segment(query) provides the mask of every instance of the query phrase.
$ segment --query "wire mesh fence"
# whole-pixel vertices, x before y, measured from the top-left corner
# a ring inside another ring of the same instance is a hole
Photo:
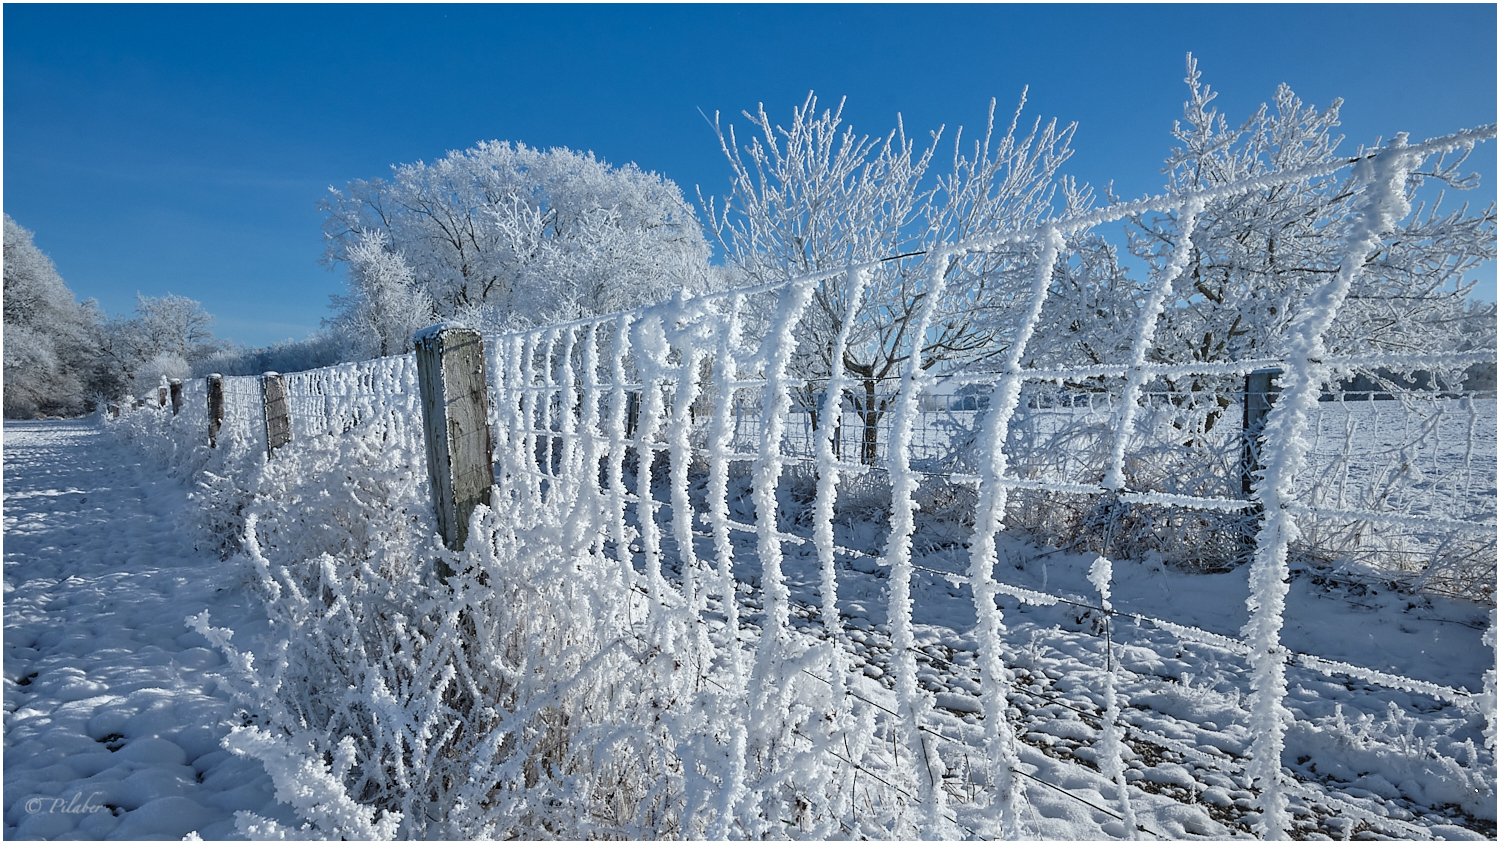
[[[1344,569],[1361,565],[1401,575],[1408,585],[1494,602],[1495,460],[1495,396],[1448,391],[1343,391],[1338,375],[1357,363],[1322,354],[1320,345],[1353,273],[1371,249],[1366,224],[1388,213],[1386,182],[1405,179],[1422,155],[1474,142],[1466,135],[1398,149],[1358,172],[1364,202],[1336,256],[1344,270],[1308,300],[1285,357],[1173,366],[1148,363],[1145,355],[1176,274],[1164,271],[1153,282],[1127,364],[1044,370],[1021,365],[1060,258],[1062,235],[1145,210],[1180,213],[1177,252],[1190,248],[1194,216],[1204,203],[1265,186],[1266,180],[1136,203],[1007,235],[1003,244],[1030,244],[1032,288],[1020,301],[1010,356],[994,372],[945,375],[924,369],[916,347],[902,379],[863,382],[842,370],[847,332],[833,338],[827,379],[798,378],[790,370],[801,318],[817,285],[835,286],[854,312],[868,267],[845,267],[769,285],[487,339],[490,430],[495,444],[494,505],[511,530],[561,537],[616,561],[621,588],[645,599],[628,632],[661,653],[692,651],[693,683],[667,682],[680,695],[661,729],[685,749],[711,728],[735,739],[681,763],[731,795],[714,812],[688,799],[679,833],[717,837],[734,821],[754,830],[803,800],[811,817],[851,818],[860,774],[883,784],[879,827],[889,834],[1016,836],[1027,749],[1014,729],[1012,707],[1052,707],[1045,684],[1017,682],[1018,647],[1007,641],[997,598],[1087,608],[1103,636],[1078,656],[1090,693],[1088,738],[1112,815],[1136,829],[1122,759],[1128,734],[1183,755],[1213,756],[1146,726],[1133,699],[1143,689],[1114,637],[1119,614],[1111,604],[1114,562],[1153,552],[1202,569],[1249,568],[1249,618],[1237,639],[1164,618],[1133,617],[1163,634],[1142,647],[1213,648],[1245,663],[1232,709],[1248,736],[1232,759],[1207,761],[1255,795],[1241,816],[1267,838],[1294,828],[1287,801],[1324,788],[1282,773],[1290,665],[1314,675],[1418,694],[1484,720],[1495,716],[1474,693],[1286,649],[1280,641],[1289,554]],[[294,439],[363,432],[419,442],[414,362],[407,356],[290,375],[287,380]],[[938,658],[913,622],[913,576],[928,563],[913,547],[918,509],[948,517],[957,532],[955,568],[937,571],[965,593],[974,610],[971,693],[937,692],[927,681]],[[883,536],[883,668],[857,673],[851,642],[873,638],[842,620],[837,596],[863,552],[836,544],[833,522],[857,478],[881,477],[874,506]],[[996,535],[1003,529],[1028,531],[1057,546],[1083,545],[1097,557],[1088,577],[1095,596],[1066,595],[1010,584],[997,574]],[[1245,436],[1254,390],[1160,389],[1188,375],[1231,386],[1270,366],[1284,375],[1258,439]],[[247,441],[255,438],[254,379],[226,379],[226,425]],[[801,788],[778,753],[796,736],[823,760],[817,789]],[[1447,744],[1435,755],[1463,780],[1493,778],[1493,754],[1469,746],[1467,759]],[[828,687],[829,708],[782,706],[784,693],[803,673]],[[1364,359],[1359,365],[1416,367],[1484,359],[1477,353]],[[815,560],[815,584],[796,596],[783,563],[801,549]],[[765,331],[745,331],[749,303],[775,299]],[[933,312],[924,305],[907,336],[925,337]],[[935,303],[946,256],[927,283]],[[842,758],[833,736],[859,744]],[[954,245],[978,252],[996,244]]]

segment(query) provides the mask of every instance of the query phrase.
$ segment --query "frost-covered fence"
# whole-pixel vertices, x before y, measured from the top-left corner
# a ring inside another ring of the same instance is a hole
[[[1297,518],[1303,526],[1296,553],[1343,567],[1361,566],[1414,587],[1483,601],[1492,591],[1495,551],[1475,527],[1454,537],[1454,522],[1485,525],[1495,518],[1496,403],[1493,392],[1420,389],[1346,390],[1334,381],[1325,385],[1305,424],[1314,444],[1296,481]],[[1207,569],[1231,565],[1240,553],[1238,517],[1209,521],[1175,518],[1176,500],[1105,511],[1072,484],[1098,482],[1107,471],[1124,396],[1120,389],[1081,390],[1034,379],[1024,384],[1007,432],[1006,450],[1012,473],[1035,484],[1018,486],[1009,497],[1006,524],[1052,544],[1073,545],[1105,529],[1101,511],[1121,552],[1152,550]],[[1134,488],[1171,496],[1207,493],[1212,500],[1249,499],[1243,467],[1257,442],[1246,443],[1242,392],[1198,393],[1141,390],[1125,470]],[[414,356],[405,355],[288,374],[285,425],[294,438],[345,434],[361,424],[375,425],[384,436],[419,437],[420,414]],[[853,472],[885,478],[900,379],[882,381],[878,414],[865,411],[854,391],[846,390],[842,410],[833,415],[826,382],[792,381],[792,397],[782,425],[781,455],[788,464],[816,473],[818,443],[830,437],[834,454]],[[908,462],[926,489],[977,486],[980,433],[991,404],[985,377],[958,375],[922,387],[911,423]],[[230,436],[265,449],[264,386],[256,377],[221,378]],[[734,391],[728,403],[731,452],[752,451],[765,432],[765,415],[758,381]],[[710,382],[689,407],[694,453],[702,453],[717,410]],[[632,382],[625,389],[625,439],[634,438],[640,418],[641,386]],[[202,383],[191,381],[171,406],[199,410]],[[972,496],[947,496],[962,508],[972,507]]]
[[[1265,515],[1255,535],[1243,650],[1253,679],[1249,718],[1256,737],[1246,772],[1259,792],[1259,832],[1271,838],[1289,829],[1281,759],[1287,650],[1279,644],[1289,550],[1318,519],[1341,519],[1380,527],[1409,526],[1484,544],[1494,537],[1493,497],[1470,500],[1461,518],[1403,510],[1416,504],[1373,500],[1334,508],[1311,493],[1329,474],[1308,469],[1323,440],[1320,399],[1342,369],[1386,367],[1409,369],[1487,361],[1492,352],[1331,357],[1322,342],[1357,269],[1406,210],[1400,187],[1425,156],[1494,135],[1487,130],[1411,146],[1398,144],[1356,164],[1364,201],[1341,247],[1340,271],[1303,303],[1289,338],[1290,355],[1186,366],[1148,363],[1156,325],[1186,259],[1194,220],[1208,202],[1337,169],[1331,165],[1180,196],[1136,202],[995,239],[952,245],[927,284],[940,289],[945,262],[962,253],[1019,243],[1034,243],[1035,281],[1003,371],[948,378],[989,393],[969,481],[977,486],[968,578],[978,616],[986,763],[972,830],[1018,835],[1014,736],[1005,728],[1008,672],[998,653],[1004,630],[994,597],[1002,591],[1042,603],[1058,597],[1020,593],[994,581],[995,534],[1006,525],[1010,497],[1032,491],[1088,500],[1108,508],[1147,506],[1199,514],[1206,520],[1258,511]],[[789,413],[799,382],[786,372],[801,315],[815,285],[841,275],[850,309],[860,300],[864,267],[802,277],[770,290],[739,292],[500,338],[492,342],[500,501],[524,520],[572,535],[597,533],[619,558],[621,582],[651,597],[643,624],[669,639],[707,628],[727,632],[699,639],[726,673],[709,676],[746,703],[719,713],[733,749],[719,783],[726,813],[767,794],[748,785],[778,772],[748,761],[786,736],[827,734],[805,718],[848,724],[837,700],[846,676],[837,606],[838,565],[831,527],[842,477],[871,470],[832,435],[850,422],[803,431],[808,445],[787,451]],[[1174,260],[1156,279],[1136,330],[1129,364],[1049,370],[1021,366],[1066,235],[1142,211],[1177,212],[1180,227]],[[924,398],[939,376],[921,368],[918,348],[906,376],[886,400],[890,423],[883,467],[891,483],[890,526],[881,563],[889,568],[888,615],[895,658],[892,777],[917,804],[902,831],[953,835],[960,821],[949,789],[956,749],[924,731],[934,700],[917,685],[911,626],[912,520],[921,484],[912,443]],[[1210,440],[1197,454],[1222,452],[1229,465],[1187,478],[1149,444],[1160,413],[1196,412],[1233,420],[1226,407],[1182,395],[1157,405],[1145,389],[1156,379],[1240,378],[1269,366],[1284,371],[1282,395],[1267,418],[1260,476],[1245,499],[1236,467],[1242,444],[1234,434],[1207,436],[1208,424],[1179,426],[1179,436]],[[781,564],[787,547],[809,541],[782,526],[776,497],[789,461],[812,450],[815,470],[810,536],[823,569],[818,611],[825,623],[822,644],[793,632]],[[1049,450],[1053,464],[1029,465],[1010,449],[1015,434],[1042,419],[1022,403],[1028,386],[1092,379],[1110,385],[1101,392],[1114,398],[1085,448]],[[736,534],[753,546],[764,613],[754,647],[737,638]],[[837,692],[827,711],[786,708],[777,687],[791,664],[814,670]],[[1328,661],[1304,661],[1322,670],[1465,702],[1469,695]],[[847,417],[839,399],[852,385],[841,369],[843,336],[832,347],[833,374],[821,392],[823,420]],[[740,321],[749,296],[776,293],[771,329],[759,337],[744,337]],[[731,519],[727,480],[737,472],[752,477],[754,521]],[[1112,559],[1100,554],[1094,570],[1101,608],[1109,610]],[[704,393],[716,397],[715,411],[702,426],[690,411]],[[746,404],[760,409],[753,442],[739,426]],[[1222,638],[1176,625],[1183,637],[1222,644]],[[1129,704],[1110,691],[1107,724]],[[627,427],[632,394],[641,394],[639,421]],[[1119,772],[1118,750],[1105,748],[1104,767]],[[1472,428],[1477,413],[1472,399],[1458,400]],[[1121,812],[1131,814],[1124,779],[1119,779]],[[928,308],[911,333],[923,337],[931,315]],[[713,542],[698,552],[701,527]],[[1463,472],[1472,473],[1472,435]],[[827,777],[853,776],[836,765]],[[707,477],[690,487],[694,467]],[[707,832],[723,832],[723,816]]]
[[[286,375],[289,411],[294,439],[342,435],[359,428],[383,440],[398,440],[406,444],[421,440],[421,417],[416,378],[417,371],[414,355],[407,354],[338,365]]]
[[[1117,835],[1148,831],[1123,765],[1127,738],[1207,759],[1256,793],[1248,819],[1264,838],[1293,830],[1287,799],[1324,788],[1283,773],[1288,665],[1339,682],[1372,684],[1437,701],[1491,724],[1486,750],[1442,750],[1430,768],[1464,785],[1493,783],[1493,671],[1482,694],[1289,651],[1281,642],[1289,558],[1328,531],[1353,531],[1334,548],[1375,549],[1399,536],[1434,538],[1460,556],[1420,568],[1428,583],[1493,563],[1494,505],[1494,490],[1493,399],[1432,393],[1390,401],[1327,399],[1347,371],[1468,366],[1493,352],[1327,355],[1322,344],[1356,273],[1405,209],[1400,187],[1426,156],[1493,137],[1493,127],[1408,146],[1402,140],[1365,158],[1117,206],[988,239],[948,244],[925,283],[935,303],[952,259],[999,248],[1030,256],[1005,358],[993,372],[930,372],[913,346],[906,374],[870,404],[845,405],[862,388],[842,367],[851,319],[831,342],[832,373],[811,385],[790,367],[816,287],[837,284],[851,315],[865,296],[869,267],[858,266],[485,340],[495,464],[491,507],[476,508],[462,553],[421,546],[414,463],[422,444],[413,358],[391,358],[287,376],[293,456],[259,464],[271,491],[247,528],[247,552],[288,624],[289,657],[263,685],[280,727],[312,747],[353,835],[370,836],[376,807],[410,834],[491,835],[770,837],[793,827],[815,837],[1025,837],[1036,831],[1023,807],[1036,778],[1012,717],[1022,696],[999,597],[1043,605],[1064,602],[1100,612],[1096,761]],[[1170,366],[1148,355],[1191,245],[1196,218],[1209,204],[1353,166],[1360,205],[1338,247],[1338,272],[1296,308],[1285,355]],[[1249,695],[1236,715],[1252,736],[1245,759],[1216,761],[1170,736],[1130,725],[1129,671],[1116,647],[1115,564],[1134,539],[1182,545],[1210,542],[1253,515],[1248,622],[1236,639],[1165,619],[1132,616],[1189,646],[1215,649],[1244,661]],[[1146,211],[1177,215],[1174,251],[1139,310],[1126,363],[1048,369],[1024,364],[1069,236]],[[932,692],[930,648],[913,620],[917,517],[937,485],[970,491],[956,520],[965,570],[944,572],[971,600],[975,695]],[[836,520],[861,482],[878,475],[888,487],[879,509],[888,671],[856,670],[839,593],[865,552],[836,543]],[[1018,587],[999,578],[997,535],[1071,511],[1092,561],[1093,599]],[[1193,377],[1232,383],[1267,367],[1285,373],[1261,443],[1261,472],[1246,498],[1238,468],[1243,451],[1242,413],[1215,392],[1160,388]],[[247,443],[261,419],[245,396],[255,379],[224,379],[227,433]],[[351,510],[299,534],[269,518],[295,519],[319,495]],[[805,553],[817,575],[795,597],[787,560]],[[935,316],[925,304],[905,342],[924,337]],[[440,562],[454,573],[443,592],[423,572]],[[298,490],[298,472],[349,491]],[[361,524],[380,506],[396,512],[389,523]],[[347,549],[375,532],[381,540],[358,554]],[[256,754],[290,754],[269,737]],[[323,698],[325,688],[354,689],[338,701]],[[1453,798],[1475,812],[1485,795]],[[354,454],[368,479],[339,461]]]

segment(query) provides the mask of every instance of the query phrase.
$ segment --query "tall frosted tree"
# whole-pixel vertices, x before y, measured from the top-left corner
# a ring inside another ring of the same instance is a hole
[[[370,231],[384,234],[386,250],[400,254],[439,318],[457,318],[484,328],[522,327],[616,311],[664,300],[680,290],[700,291],[710,284],[709,250],[694,212],[671,181],[630,164],[616,169],[588,154],[560,148],[545,151],[491,140],[431,162],[396,165],[390,180],[355,180],[342,190],[333,189],[319,205],[325,215],[326,262],[354,266],[355,251]]]

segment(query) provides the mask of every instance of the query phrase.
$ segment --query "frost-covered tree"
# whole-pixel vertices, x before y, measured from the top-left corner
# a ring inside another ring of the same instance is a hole
[[[264,347],[244,347],[233,344],[226,344],[213,354],[193,362],[193,371],[195,376],[217,373],[224,375],[258,375],[267,371],[297,372],[329,366],[355,358],[348,349],[348,338],[336,335],[329,328],[323,328],[300,340],[286,340]]]
[[[863,387],[855,403],[864,427],[863,459],[874,459],[876,423],[887,410],[886,383],[902,374],[910,356],[909,333],[926,296],[936,247],[970,238],[1033,226],[1052,215],[1059,168],[1069,156],[1073,127],[1035,121],[1028,133],[1017,133],[1020,107],[1003,135],[995,131],[993,100],[985,135],[965,153],[961,129],[954,141],[951,167],[940,176],[932,167],[943,130],[934,131],[931,143],[919,151],[900,123],[882,139],[860,136],[843,125],[840,108],[819,113],[811,93],[786,127],[773,124],[763,107],[755,114],[745,113],[756,134],[742,149],[732,127],[716,129],[733,177],[733,189],[719,210],[708,202],[715,232],[730,259],[750,280],[765,282],[867,262],[878,262],[855,316],[843,366]],[[948,265],[946,289],[931,330],[920,342],[923,367],[977,365],[1005,352],[1016,323],[1014,301],[1034,270],[1036,244],[1020,242],[1007,248],[964,255]],[[793,370],[800,377],[817,380],[830,375],[835,340],[847,313],[846,284],[841,276],[821,283],[805,318]],[[1070,207],[1087,195],[1069,188],[1064,194]]]
[[[1117,247],[1094,230],[1068,238],[1069,249],[1061,255],[1055,267],[1051,285],[1036,327],[1021,363],[1032,368],[1062,368],[1121,363],[1129,357],[1139,319],[1140,298],[1136,281],[1119,261]],[[1097,380],[1087,384],[1070,381],[1071,388],[1098,389]],[[1087,196],[1076,201],[1078,205],[1088,205]]]
[[[383,232],[388,250],[402,255],[440,318],[458,318],[482,328],[519,327],[600,314],[660,301],[683,289],[698,291],[707,286],[709,250],[694,212],[671,181],[630,164],[617,169],[587,154],[560,148],[544,151],[492,140],[427,163],[395,165],[392,180],[352,181],[343,191],[332,189],[322,203],[327,262],[347,264],[367,231]]]
[[[363,231],[346,253],[349,276],[349,294],[331,297],[338,314],[324,323],[342,341],[347,355],[353,359],[402,354],[412,350],[412,333],[434,322],[435,312],[429,293],[417,285],[412,270],[401,253],[390,250],[388,237],[382,230]]]
[[[1151,356],[1158,362],[1183,363],[1280,356],[1285,331],[1307,294],[1338,270],[1339,243],[1357,200],[1353,173],[1347,168],[1341,173],[1252,190],[1209,204],[1197,218],[1188,267],[1174,288],[1175,300],[1162,317]],[[1474,214],[1467,206],[1444,214],[1440,191],[1424,210],[1420,191],[1428,181],[1456,189],[1473,188],[1478,177],[1459,175],[1461,161],[1439,160],[1407,181],[1406,190],[1415,210],[1364,264],[1327,340],[1333,355],[1456,350],[1495,343],[1493,324],[1482,338],[1472,335],[1465,304],[1477,265],[1495,258],[1496,215],[1493,203]],[[1189,55],[1186,81],[1190,90],[1183,117],[1172,129],[1177,144],[1166,161],[1167,189],[1176,192],[1225,185],[1259,176],[1337,160],[1341,136],[1335,135],[1341,100],[1321,110],[1305,105],[1286,85],[1236,129],[1211,104],[1216,95],[1201,81],[1196,61]],[[1176,214],[1134,217],[1128,231],[1130,251],[1160,272],[1180,234]],[[1216,389],[1212,379],[1196,378],[1175,388],[1195,391]]]
[[[134,378],[135,390],[139,393],[152,386],[178,379],[186,379],[192,376],[192,368],[186,359],[176,352],[163,351],[156,354],[144,363],[136,373]]]
[[[189,367],[216,354],[224,346],[212,334],[213,318],[198,301],[169,293],[159,298],[138,294],[134,317],[111,319],[101,332],[101,350],[130,381],[132,392],[137,393],[158,386],[162,367],[147,367],[164,354],[163,360],[180,360]]]
[[[136,321],[143,346],[151,351],[153,356],[164,352],[178,355],[185,359],[199,358],[212,353],[217,345],[212,332],[214,317],[206,311],[198,301],[169,293],[160,297],[137,295]]]
[[[98,397],[114,397],[122,386],[117,376],[98,355],[100,312],[92,299],[80,305],[63,281],[50,258],[35,246],[33,233],[19,225],[8,214],[3,217],[4,237],[4,412],[7,417],[23,417],[41,414],[75,415],[87,411]]]

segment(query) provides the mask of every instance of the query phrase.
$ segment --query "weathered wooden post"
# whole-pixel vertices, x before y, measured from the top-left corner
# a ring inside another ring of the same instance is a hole
[[[181,379],[173,379],[169,382],[170,398],[174,416],[179,415],[183,402],[183,384]]]
[[[224,407],[223,376],[217,373],[207,375],[206,381],[209,431],[208,429],[210,448],[216,448],[218,434],[224,418]]]
[[[638,391],[632,391],[626,394],[626,425],[625,438],[628,440],[634,437],[639,421],[642,393]]]
[[[461,551],[467,539],[469,519],[479,503],[489,503],[493,477],[492,447],[488,421],[486,369],[482,336],[470,328],[441,323],[417,333],[414,339],[428,468],[435,513],[446,547]],[[445,580],[453,572],[440,561],[438,575]]]
[[[261,382],[263,398],[263,408],[268,460],[276,449],[290,442],[292,438],[291,423],[287,398],[287,392],[284,378],[278,372],[268,371],[261,376]]]
[[[1280,391],[1275,382],[1281,371],[1277,369],[1264,369],[1250,373],[1245,379],[1243,410],[1243,439],[1241,469],[1243,495],[1249,497],[1253,492],[1256,473],[1264,469],[1260,461],[1260,439],[1264,430],[1266,418],[1275,400],[1275,394]]]
[[[166,408],[168,401],[168,395],[169,387],[164,384],[157,388],[157,399],[159,408]]]

